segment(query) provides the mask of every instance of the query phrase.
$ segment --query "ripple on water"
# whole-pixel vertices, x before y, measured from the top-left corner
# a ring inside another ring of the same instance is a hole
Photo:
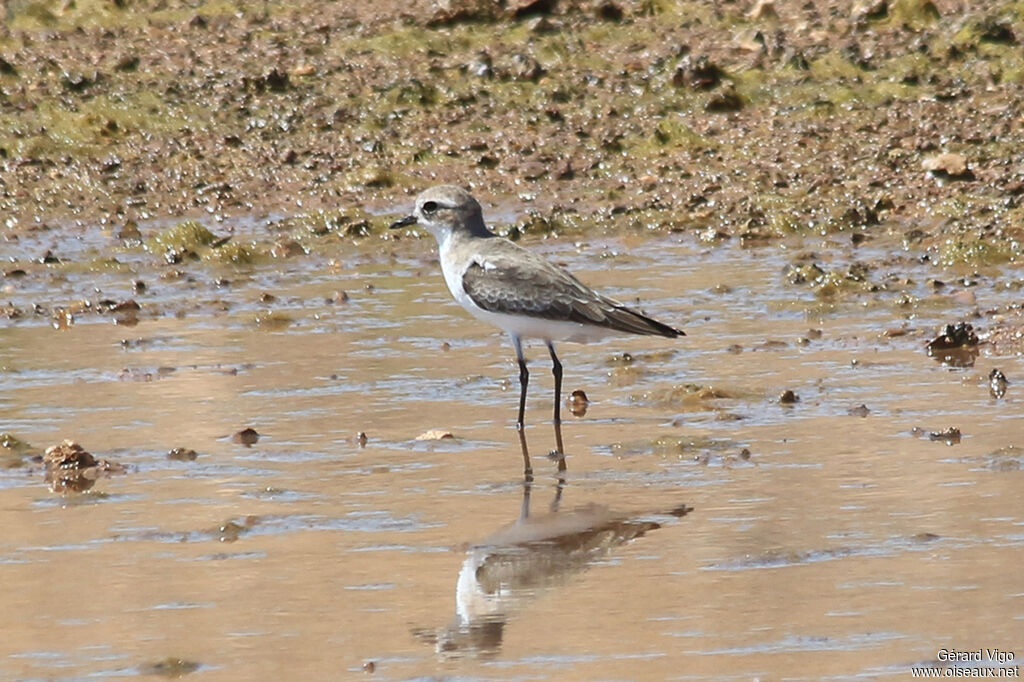
[[[701,655],[746,655],[758,653],[777,653],[791,651],[853,651],[875,647],[882,642],[904,639],[907,635],[897,632],[872,632],[868,633],[855,633],[842,637],[802,635],[788,635],[778,640],[743,646],[689,652]]]

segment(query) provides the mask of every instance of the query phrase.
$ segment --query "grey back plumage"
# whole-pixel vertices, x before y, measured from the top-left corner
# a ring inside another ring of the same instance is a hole
[[[462,278],[463,288],[476,305],[489,312],[526,315],[545,319],[586,324],[634,334],[657,335],[673,338],[684,334],[680,331],[644,315],[615,300],[595,292],[566,271],[555,266],[539,256],[502,238],[495,238],[488,241],[485,258],[472,261]]]

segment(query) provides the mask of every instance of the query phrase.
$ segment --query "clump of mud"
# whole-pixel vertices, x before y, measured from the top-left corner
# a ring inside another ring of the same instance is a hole
[[[50,489],[55,493],[82,492],[90,490],[98,479],[109,475],[124,473],[125,469],[122,465],[103,459],[97,459],[80,445],[72,440],[66,440],[61,443],[47,448],[43,456],[45,468],[44,480],[50,484]]]

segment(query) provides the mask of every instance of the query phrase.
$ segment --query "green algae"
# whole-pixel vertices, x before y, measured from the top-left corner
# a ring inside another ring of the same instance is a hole
[[[205,261],[234,265],[251,265],[269,259],[270,255],[267,247],[251,241],[247,243],[232,241],[215,248],[209,249],[200,257]]]
[[[159,254],[172,262],[189,258],[220,264],[242,266],[250,266],[270,259],[270,245],[255,241],[242,242],[226,238],[219,238],[199,222],[194,220],[186,220],[166,230],[159,232],[144,243],[149,251]]]
[[[42,450],[34,447],[9,432],[0,432],[0,467],[7,468],[15,468],[25,465],[29,459],[42,455]]]
[[[805,262],[786,266],[783,275],[787,282],[793,285],[810,287],[819,301],[830,302],[849,296],[880,291],[884,286],[871,279],[871,267],[863,263],[855,262],[843,267],[832,269],[827,269],[815,262]]]
[[[889,21],[892,26],[901,28],[905,27],[915,30],[920,30],[932,27],[941,19],[941,15],[935,4],[930,0],[893,0],[888,11]]]
[[[170,228],[158,233],[146,242],[146,247],[152,251],[172,249],[188,249],[194,251],[212,244],[216,239],[215,235],[199,222],[194,220],[185,220]]]
[[[351,207],[329,210],[323,209],[276,220],[267,225],[272,232],[283,234],[299,243],[307,253],[325,251],[338,244],[339,240],[346,240],[367,237],[373,234],[386,233],[390,220],[386,217],[376,216],[360,209]]]
[[[132,94],[110,95],[97,95],[87,100],[73,103],[65,100],[44,100],[37,105],[31,127],[23,126],[15,117],[0,117],[0,144],[9,154],[27,157],[50,157],[68,154],[103,153],[120,140],[144,130],[148,134],[167,134],[178,130],[191,120],[187,115],[170,109],[155,93],[142,91]]]
[[[1020,261],[1022,254],[1021,242],[1015,240],[1009,241],[995,239],[991,236],[983,237],[958,236],[945,239],[939,246],[937,260],[939,264],[947,266],[964,265],[975,267],[996,266]]]

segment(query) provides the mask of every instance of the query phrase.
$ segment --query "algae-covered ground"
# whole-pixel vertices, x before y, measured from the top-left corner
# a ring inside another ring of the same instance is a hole
[[[468,185],[486,204],[524,204],[519,230],[577,232],[591,229],[692,232],[707,242],[848,231],[855,241],[893,232],[938,263],[978,267],[1021,260],[1024,189],[1024,2],[957,2],[949,0],[788,1],[465,0],[402,2],[178,2],[174,0],[8,0],[0,32],[0,235],[8,241],[29,230],[131,230],[148,220],[214,220],[245,214],[300,222],[308,234],[364,235],[387,222],[362,211],[392,211],[412,193],[442,181]],[[296,253],[310,245],[293,233],[262,252]],[[253,250],[235,246],[227,260],[252,258]]]

